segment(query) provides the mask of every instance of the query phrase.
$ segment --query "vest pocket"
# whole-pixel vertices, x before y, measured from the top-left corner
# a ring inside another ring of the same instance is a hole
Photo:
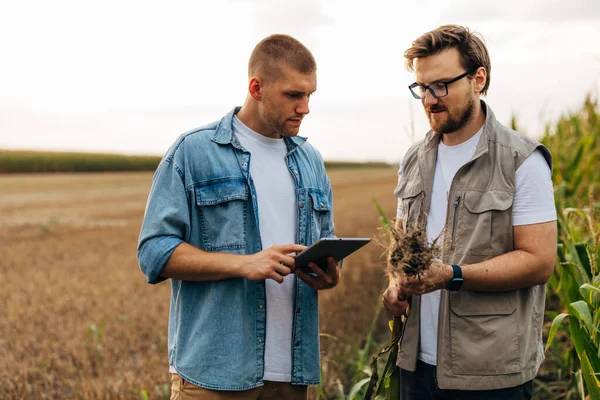
[[[450,294],[450,337],[452,368],[452,373],[460,375],[499,375],[517,373],[521,371],[517,320],[515,315],[516,305],[516,291],[494,293],[490,292],[463,291]]]
[[[237,250],[245,248],[246,218],[248,203],[249,189],[243,180],[231,179],[224,181],[216,182],[203,186],[195,188],[196,201],[204,245],[204,249],[208,251]]]
[[[464,207],[459,208],[456,230],[453,236],[456,253],[492,256],[502,254],[504,247],[504,241],[513,236],[507,230],[512,228],[512,207],[514,196],[513,192],[494,190],[486,191],[466,190],[463,195],[462,203]]]
[[[408,180],[400,183],[395,191],[396,196],[402,200],[402,218],[404,222],[404,228],[409,227],[414,230],[418,226],[420,219],[420,215],[422,211],[423,188],[420,180]]]

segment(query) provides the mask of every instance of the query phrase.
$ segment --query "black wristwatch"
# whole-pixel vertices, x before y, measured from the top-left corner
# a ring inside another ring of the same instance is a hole
[[[459,291],[462,287],[463,283],[462,270],[460,266],[456,265],[452,265],[453,271],[453,275],[452,279],[448,282],[447,286],[447,290],[452,291]]]

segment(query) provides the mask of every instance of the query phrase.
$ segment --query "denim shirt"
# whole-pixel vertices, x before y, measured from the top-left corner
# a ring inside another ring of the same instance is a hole
[[[184,134],[176,141],[163,158],[154,176],[138,244],[138,262],[149,283],[156,284],[166,279],[159,274],[173,251],[180,243],[185,242],[205,251],[238,254],[252,254],[262,250],[256,193],[250,174],[251,154],[240,145],[232,131],[232,118],[240,108],[236,108],[219,121]],[[215,390],[245,390],[262,385],[266,326],[266,298],[264,281],[251,281],[240,277],[225,280],[196,282],[171,279],[171,297],[168,340],[169,362],[184,379],[198,386]],[[298,215],[297,244],[309,245],[323,237],[334,236],[331,187],[321,155],[302,137],[285,137],[287,149],[286,164],[295,181]],[[292,384],[317,385],[320,380],[320,354],[317,292],[297,278],[295,289],[292,341]]]

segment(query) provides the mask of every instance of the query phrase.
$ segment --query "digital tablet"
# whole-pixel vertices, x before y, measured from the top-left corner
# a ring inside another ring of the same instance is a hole
[[[368,238],[331,238],[325,238],[321,239],[297,255],[295,259],[295,264],[296,268],[301,268],[308,271],[311,271],[307,264],[313,262],[323,269],[327,269],[327,257],[333,257],[337,262],[369,243],[372,239]]]

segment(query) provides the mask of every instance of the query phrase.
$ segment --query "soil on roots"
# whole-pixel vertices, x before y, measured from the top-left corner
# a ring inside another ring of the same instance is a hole
[[[389,242],[387,266],[388,272],[396,281],[402,273],[407,276],[416,276],[420,279],[422,273],[430,267],[434,259],[438,258],[441,254],[441,248],[438,243],[437,239],[430,243],[428,243],[426,231],[421,227],[417,227],[407,232],[403,229],[396,228],[396,224],[392,224],[388,232]]]

